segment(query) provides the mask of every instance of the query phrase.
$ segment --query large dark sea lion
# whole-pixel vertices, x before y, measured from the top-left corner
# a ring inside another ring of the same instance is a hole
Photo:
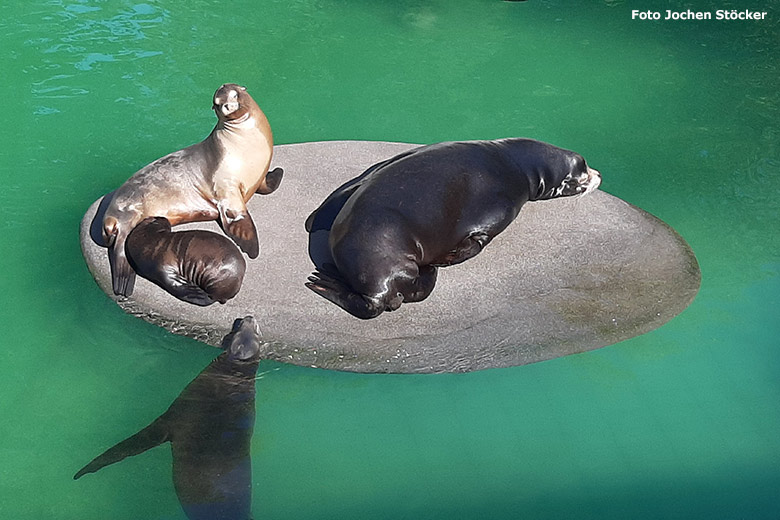
[[[223,352],[185,388],[167,411],[145,428],[101,454],[74,475],[74,480],[166,442],[171,442],[173,464],[173,481],[177,496],[187,517],[192,520],[211,520],[220,519],[243,520],[251,518],[251,468],[250,447],[255,421],[255,378],[260,358],[260,334],[255,319],[249,316],[234,322],[233,329],[222,341]]]
[[[240,251],[228,238],[209,231],[195,230],[172,232],[170,223],[164,217],[148,217],[136,226],[128,236],[125,249],[129,262],[137,274],[151,281],[177,298],[196,305],[205,306],[218,302],[223,303],[232,298],[239,292],[244,278],[246,263]]]
[[[361,175],[338,188],[307,219],[306,228],[310,233],[330,229],[328,242],[333,264],[317,269],[306,286],[358,318],[368,319],[398,308],[402,302],[417,302],[426,298],[434,288],[438,267],[454,265],[473,257],[512,222],[526,202],[583,194],[598,188],[601,178],[599,172],[589,167],[579,154],[535,140],[515,138],[490,141],[451,142],[419,147],[372,166]]]
[[[260,254],[256,228],[245,204],[254,193],[268,194],[274,191],[281,181],[282,173],[281,168],[268,173],[273,147],[273,137],[267,118],[243,86],[226,83],[214,93],[213,107],[219,120],[210,135],[203,141],[163,157],[142,168],[115,191],[103,218],[103,239],[109,251],[114,294],[126,296],[132,294],[135,275],[126,257],[124,248],[126,239],[132,229],[145,218],[154,216],[165,217],[173,226],[185,222],[218,220],[226,234],[232,238],[250,258],[255,258]]]

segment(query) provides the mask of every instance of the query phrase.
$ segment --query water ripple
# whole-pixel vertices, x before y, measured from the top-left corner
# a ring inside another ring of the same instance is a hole
[[[113,14],[86,1],[77,3],[54,2],[49,4],[61,8],[48,18],[52,21],[52,28],[59,28],[44,36],[26,40],[25,45],[40,47],[43,54],[68,56],[70,60],[61,59],[60,63],[69,64],[81,71],[93,70],[100,64],[140,59],[163,55],[162,48],[149,48],[150,45],[158,45],[161,40],[147,34],[169,20],[169,12],[146,3],[139,3]]]

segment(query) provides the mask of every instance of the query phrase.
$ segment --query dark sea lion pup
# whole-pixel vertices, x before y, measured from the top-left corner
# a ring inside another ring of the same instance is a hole
[[[266,117],[244,87],[234,84],[225,84],[214,93],[213,107],[219,120],[210,135],[203,141],[158,159],[140,170],[115,191],[103,218],[103,239],[109,251],[114,294],[126,296],[132,294],[135,275],[126,257],[124,246],[130,231],[146,217],[155,216],[164,217],[174,226],[185,222],[218,220],[226,234],[232,238],[251,259],[259,255],[257,231],[245,204],[254,193],[269,194],[278,187],[283,173],[280,168],[268,173],[273,147],[272,132]]]
[[[164,217],[148,217],[138,224],[128,236],[125,248],[129,262],[137,274],[151,281],[179,299],[196,305],[205,306],[218,302],[223,303],[237,295],[241,287],[247,264],[239,250],[228,238],[209,231],[195,230],[172,232],[170,223]]]
[[[259,329],[254,318],[248,316],[234,322],[232,330],[223,340],[222,348],[226,351],[220,355],[193,380],[165,412],[145,428],[101,454],[74,475],[75,479],[167,442],[171,442],[174,487],[181,506],[190,520],[209,520],[222,519],[245,520],[251,518],[251,464],[250,449],[255,421],[255,379],[262,351]]]
[[[372,166],[361,175],[338,188],[307,218],[306,231],[330,230],[328,244],[334,265],[318,266],[306,286],[358,318],[368,319],[398,308],[402,302],[417,302],[425,299],[434,288],[438,267],[454,265],[473,257],[512,222],[526,202],[582,194],[596,189],[600,182],[600,173],[589,167],[580,155],[536,140],[515,138],[491,141],[451,142],[419,147]]]

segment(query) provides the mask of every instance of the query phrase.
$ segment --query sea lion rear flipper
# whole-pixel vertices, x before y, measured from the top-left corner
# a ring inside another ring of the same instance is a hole
[[[129,262],[124,249],[125,243],[124,239],[117,238],[108,248],[108,253],[112,277],[113,292],[117,295],[128,297],[133,293],[136,274]]]
[[[251,216],[245,207],[241,210],[237,210],[221,206],[219,208],[221,226],[227,235],[252,259],[257,258],[259,254],[259,245],[257,231]]]
[[[257,190],[256,193],[263,195],[269,194],[273,192],[278,188],[281,183],[283,177],[284,171],[281,167],[277,167],[266,174],[264,182]]]
[[[74,480],[78,479],[82,476],[89,473],[93,473],[108,465],[118,462],[129,456],[140,454],[169,440],[166,426],[163,420],[163,415],[141,431],[110,448],[94,459],[74,475]]]
[[[308,278],[309,282],[305,283],[306,287],[321,296],[334,303],[349,313],[358,318],[363,319],[370,319],[375,317],[382,313],[385,309],[361,295],[351,290],[349,287],[339,280],[331,277],[319,271],[316,271]]]

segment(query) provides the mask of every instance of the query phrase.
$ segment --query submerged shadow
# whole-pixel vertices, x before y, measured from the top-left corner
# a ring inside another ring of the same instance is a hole
[[[346,202],[346,198],[333,200],[341,187],[330,195],[307,219],[305,225],[306,230],[309,236],[308,243],[308,253],[311,260],[318,270],[322,272],[331,272],[335,271],[334,263],[329,244],[330,233],[334,220],[343,206]]]
[[[328,242],[329,242],[330,230],[321,230],[309,233],[308,248],[309,257],[318,270],[322,272],[332,272],[334,263]]]
[[[225,351],[203,370],[180,394],[167,411],[139,432],[105,451],[74,475],[75,479],[167,442],[171,442],[173,479],[176,494],[185,513],[190,520],[243,520],[251,518],[251,462],[250,449],[255,420],[255,380],[260,358],[260,345],[259,332],[254,318],[248,317],[234,321],[233,329],[223,340],[222,347]]]
[[[90,238],[98,245],[102,247],[107,247],[103,238],[102,229],[104,216],[108,206],[110,203],[116,190],[114,190],[106,194],[101,200],[95,215],[90,225]]]

